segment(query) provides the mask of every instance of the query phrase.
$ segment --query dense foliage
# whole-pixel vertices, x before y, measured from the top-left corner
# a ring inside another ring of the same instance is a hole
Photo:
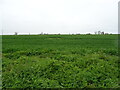
[[[119,76],[118,71],[118,36],[116,35],[15,35],[5,35],[4,34],[2,43],[3,45],[2,50],[3,48],[2,73],[2,77],[3,81],[2,82],[3,88],[57,88],[119,88],[118,81]]]

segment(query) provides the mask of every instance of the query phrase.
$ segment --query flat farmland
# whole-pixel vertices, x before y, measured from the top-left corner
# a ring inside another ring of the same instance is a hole
[[[118,36],[117,34],[115,35],[3,35],[2,38],[2,87],[5,88],[117,88],[119,87],[118,80],[119,77],[118,72]]]

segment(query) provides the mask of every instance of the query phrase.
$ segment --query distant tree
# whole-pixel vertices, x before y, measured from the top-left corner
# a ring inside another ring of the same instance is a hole
[[[98,31],[98,34],[101,34],[101,31]]]
[[[100,33],[104,35],[104,32],[102,32]]]
[[[107,35],[108,35],[108,33],[104,33]]]
[[[97,34],[96,30],[94,33]]]
[[[43,35],[43,32],[41,32],[41,35]]]
[[[91,35],[91,33],[87,33],[86,35]]]
[[[18,35],[18,33],[16,31],[14,35]]]

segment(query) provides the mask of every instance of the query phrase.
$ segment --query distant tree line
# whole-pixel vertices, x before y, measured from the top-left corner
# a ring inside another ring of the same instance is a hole
[[[103,31],[95,31],[94,34],[98,35],[96,34],[101,35],[108,34],[110,33],[106,33]],[[42,33],[38,34],[39,35],[49,35],[51,34],[40,32]],[[69,33],[69,35],[80,35],[80,33],[72,34]],[[18,32],[15,32],[14,35],[18,35]],[[86,35],[91,35],[91,33],[87,33]],[[57,34],[53,34],[56,35],[62,35],[59,33]],[[29,33],[28,35],[33,35]],[[112,33],[111,32],[111,34],[112,34]]]
[[[96,31],[93,33],[97,34],[101,34],[104,35],[105,34],[109,34],[104,32],[105,31]]]

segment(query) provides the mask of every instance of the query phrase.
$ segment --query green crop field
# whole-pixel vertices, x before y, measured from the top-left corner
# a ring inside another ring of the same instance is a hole
[[[119,83],[118,78],[119,78],[118,67],[118,35],[3,35],[2,38],[2,87],[5,88],[117,88],[119,87]]]

